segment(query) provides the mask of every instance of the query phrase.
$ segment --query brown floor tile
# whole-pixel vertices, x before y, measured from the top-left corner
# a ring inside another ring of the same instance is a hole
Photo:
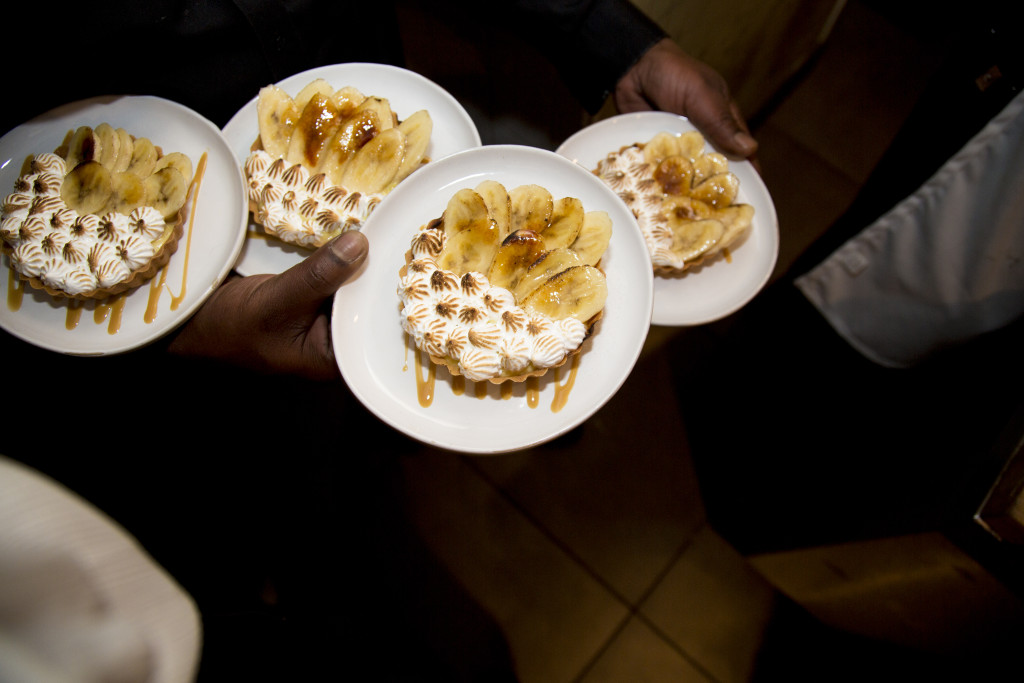
[[[406,496],[416,527],[437,558],[500,627],[508,644],[521,683],[573,680],[628,616],[628,609],[517,510],[459,456],[440,452],[426,452],[405,462]]]
[[[474,460],[474,465],[508,494],[536,521],[629,603],[636,604],[668,566],[677,551],[703,523],[704,513],[691,464],[668,368],[662,355],[641,359],[623,387],[604,408],[574,432],[550,444],[521,453]]]
[[[620,683],[624,681],[635,683],[706,683],[714,680],[661,637],[639,618],[632,618],[589,670],[579,679],[579,683]]]
[[[805,147],[784,130],[770,122],[758,131],[762,177],[775,205],[780,233],[780,247],[773,278],[783,274],[803,251],[827,230],[850,204],[855,196],[859,186],[844,174],[825,161],[813,150]]]
[[[694,661],[722,683],[746,681],[751,675],[764,631],[771,615],[775,592],[746,562],[742,557],[710,529],[705,527],[697,536],[641,608],[642,614]]]
[[[866,179],[916,101],[926,82],[938,65],[940,57],[933,49],[896,30],[891,23],[860,2],[849,2],[844,9],[817,61],[799,85],[772,114],[771,121],[805,148],[814,151],[826,162],[858,184]]]

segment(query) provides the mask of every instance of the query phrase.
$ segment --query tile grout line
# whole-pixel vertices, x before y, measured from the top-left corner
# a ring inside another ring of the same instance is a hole
[[[640,612],[639,608],[653,593],[694,541],[693,535],[682,543],[634,605],[587,564],[582,558],[518,501],[486,474],[476,463],[476,459],[469,456],[459,456],[467,466],[472,471],[517,511],[527,521],[614,598],[628,610],[626,616],[597,650],[575,679],[577,683],[594,667],[600,658],[623,631],[632,618],[638,619],[654,632],[656,636],[713,683],[717,679],[680,645],[676,643]],[[697,531],[707,526],[706,520]]]

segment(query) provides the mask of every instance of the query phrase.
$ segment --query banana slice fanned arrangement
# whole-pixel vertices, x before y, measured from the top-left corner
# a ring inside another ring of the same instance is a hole
[[[627,146],[601,160],[594,172],[625,201],[637,219],[647,243],[655,273],[666,275],[677,274],[725,254],[750,227],[755,212],[751,205],[737,202],[740,181],[729,169],[728,160],[720,153],[706,151],[704,137],[697,130],[679,134],[661,132],[646,142]]]
[[[358,229],[387,192],[428,161],[427,152],[434,123],[426,110],[418,110],[401,121],[386,98],[364,94],[350,85],[336,89],[324,79],[315,79],[293,97],[277,85],[262,87],[256,100],[259,135],[245,164],[250,208],[257,223],[269,233],[286,242],[309,248],[319,247],[344,230]]]
[[[473,381],[522,381],[563,363],[576,352],[602,316],[608,293],[606,278],[599,266],[612,236],[612,222],[605,211],[586,211],[577,197],[554,198],[546,188],[531,183],[507,190],[501,183],[487,179],[474,188],[462,188],[451,197],[442,215],[422,226],[412,239],[398,287],[402,327],[420,350],[426,352],[433,362]]]
[[[180,152],[165,153],[147,138],[134,136],[127,131],[104,122],[93,127],[86,125],[78,126],[55,152],[64,158],[66,171],[60,193],[67,207],[81,214],[103,215],[112,212],[126,215],[143,206],[151,206],[167,219],[176,216],[185,203],[193,172],[191,158]]]

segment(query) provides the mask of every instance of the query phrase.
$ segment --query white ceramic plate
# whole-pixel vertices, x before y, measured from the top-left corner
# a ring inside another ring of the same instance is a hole
[[[0,287],[0,325],[11,334],[43,348],[75,355],[107,355],[131,350],[163,336],[185,321],[227,276],[242,247],[247,214],[243,177],[237,160],[216,125],[185,106],[160,98],[144,96],[95,98],[65,105],[15,128],[0,139],[0,189],[5,194],[11,190],[24,160],[30,155],[51,151],[61,144],[67,131],[83,124],[96,125],[104,121],[150,139],[165,151],[182,151],[190,157],[197,168],[204,152],[208,157],[194,208],[194,222],[186,225],[176,252],[165,269],[164,287],[156,286],[162,274],[122,297],[115,297],[112,304],[89,302],[76,311],[72,304],[27,287],[19,305],[12,304],[9,259],[4,255]]]
[[[481,145],[481,139],[474,123],[463,107],[449,93],[419,74],[389,65],[366,63],[348,63],[315,68],[289,77],[276,84],[293,96],[314,79],[323,78],[336,88],[352,85],[367,95],[385,97],[401,120],[422,108],[431,114],[433,126],[427,157],[436,160],[453,153]],[[266,236],[260,227],[250,220],[245,245],[235,268],[240,274],[280,273],[305,258],[311,252]],[[252,144],[258,136],[257,109],[257,95],[226,124],[223,131],[236,156],[243,161],[248,158]]]
[[[508,452],[532,446],[559,436],[586,420],[617,391],[637,360],[649,329],[652,300],[652,277],[646,247],[637,224],[624,204],[596,177],[554,153],[530,147],[503,145],[482,147],[455,154],[416,172],[379,205],[363,228],[371,246],[367,265],[360,275],[340,289],[334,300],[332,328],[336,357],[345,380],[364,405],[391,426],[426,443],[451,450],[478,454]],[[606,210],[613,220],[613,236],[601,265],[608,277],[609,294],[603,318],[582,350],[576,377],[564,407],[555,411],[552,405],[559,387],[570,375],[569,363],[544,375],[537,384],[537,406],[531,407],[528,385],[518,383],[506,398],[500,386],[486,383],[487,395],[478,398],[475,384],[467,381],[464,394],[446,370],[437,370],[433,402],[425,408],[419,400],[415,349],[410,349],[400,325],[397,289],[405,254],[418,227],[441,215],[452,194],[491,177],[510,189],[529,182],[544,186],[555,196],[575,196],[582,200],[585,210]]]
[[[740,180],[738,202],[752,204],[755,210],[752,226],[745,238],[730,248],[731,260],[719,259],[710,264],[674,277],[655,276],[654,281],[654,295],[653,324],[669,326],[692,326],[711,322],[731,314],[740,309],[760,291],[771,276],[777,260],[779,245],[778,223],[774,204],[759,174],[750,162],[730,161],[730,168]],[[601,159],[624,146],[639,142],[645,142],[661,131],[680,133],[696,129],[685,117],[663,112],[642,112],[615,116],[598,122],[574,134],[559,146],[556,152],[592,171]]]

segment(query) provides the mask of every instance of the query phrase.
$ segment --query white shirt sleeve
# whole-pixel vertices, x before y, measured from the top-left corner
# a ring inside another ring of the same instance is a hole
[[[1024,93],[1017,96],[925,184],[794,283],[843,338],[866,357],[884,366],[911,367],[935,352],[1005,326],[1024,314]]]

